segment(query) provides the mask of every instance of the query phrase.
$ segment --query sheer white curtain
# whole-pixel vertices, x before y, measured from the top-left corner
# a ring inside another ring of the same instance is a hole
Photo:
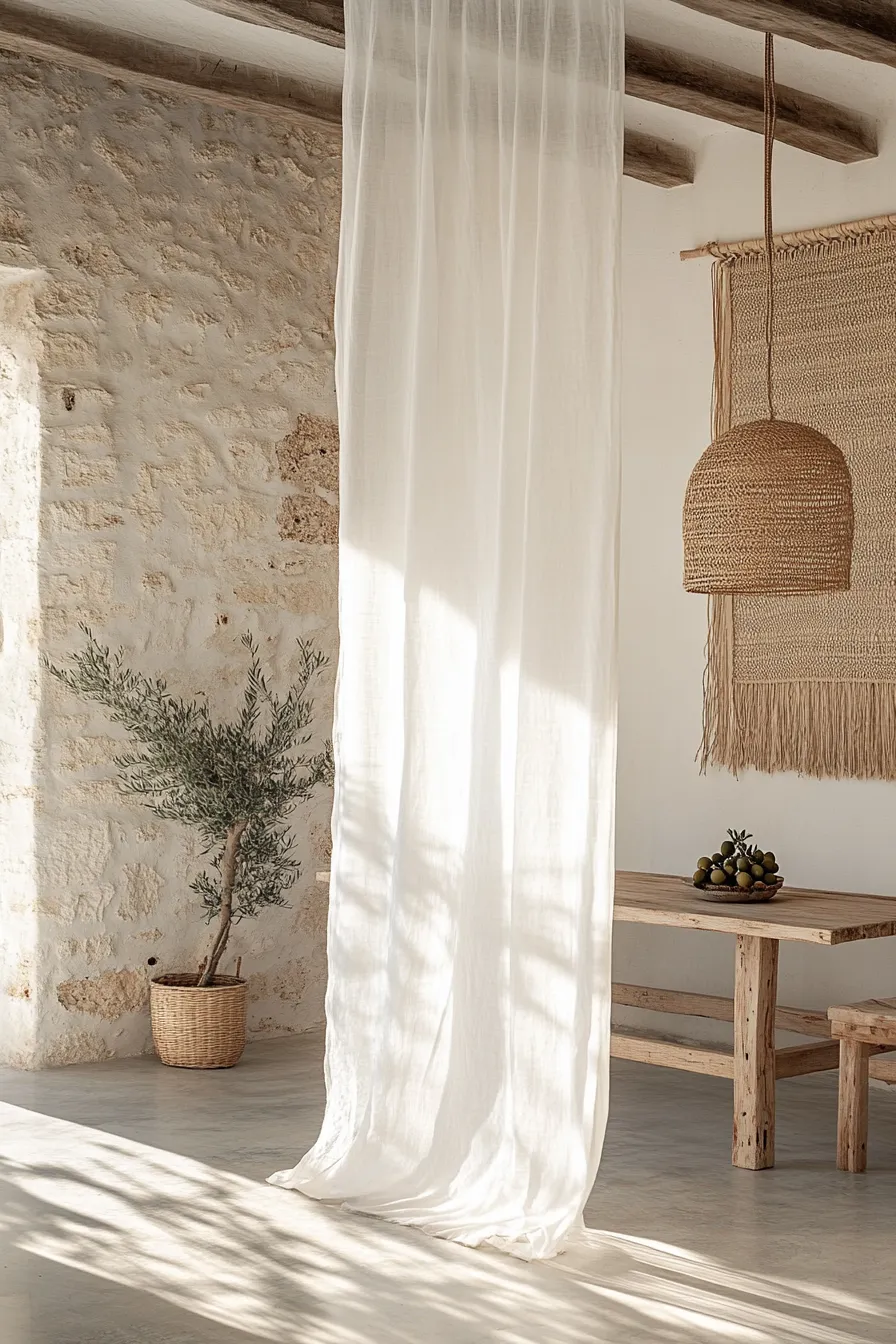
[[[338,382],[342,442],[340,589],[341,648],[336,723],[337,781],[330,910],[326,1117],[317,1144],[295,1170],[271,1177],[273,1182],[472,1245],[488,1242],[527,1257],[551,1256],[578,1221],[599,1160],[607,1109],[615,750],[618,469],[616,365],[617,255],[622,138],[622,0],[347,0],[344,197],[337,316]]]

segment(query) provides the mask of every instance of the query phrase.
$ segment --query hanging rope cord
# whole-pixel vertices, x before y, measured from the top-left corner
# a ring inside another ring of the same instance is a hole
[[[774,250],[772,188],[773,155],[776,129],[777,113],[775,79],[774,38],[771,33],[766,33],[765,38],[764,106],[764,215],[767,289],[766,318],[766,359],[767,393],[769,419],[775,421],[773,377],[774,309]]]

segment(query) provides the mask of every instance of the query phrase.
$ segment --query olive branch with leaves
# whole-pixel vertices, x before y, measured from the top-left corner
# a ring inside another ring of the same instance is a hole
[[[266,906],[287,906],[286,895],[301,873],[289,819],[292,808],[310,798],[316,786],[333,782],[332,746],[328,740],[319,754],[309,754],[314,702],[309,690],[328,660],[309,643],[298,641],[299,661],[295,682],[283,697],[270,690],[263,670],[258,645],[249,633],[241,638],[250,658],[241,710],[231,722],[215,721],[204,693],[190,699],[174,695],[163,678],[152,678],[131,669],[122,650],[112,653],[84,626],[87,644],[64,668],[44,659],[46,670],[76,694],[102,704],[133,741],[134,749],[114,758],[121,792],[134,795],[158,817],[183,823],[198,831],[210,865],[190,885],[201,901],[207,923],[218,922],[199,986],[210,985],[226,948],[233,923],[259,914]]]

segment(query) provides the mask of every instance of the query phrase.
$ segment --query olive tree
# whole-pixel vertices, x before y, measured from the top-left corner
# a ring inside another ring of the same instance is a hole
[[[246,683],[239,712],[229,723],[215,720],[204,693],[188,699],[173,694],[165,681],[132,670],[122,649],[112,654],[85,626],[86,646],[61,668],[45,660],[46,669],[69,689],[104,706],[129,735],[134,748],[115,759],[121,791],[136,796],[158,816],[194,828],[201,837],[209,866],[191,883],[208,921],[217,924],[199,986],[210,984],[226,948],[233,924],[270,906],[286,906],[286,895],[300,874],[289,816],[296,805],[308,800],[318,785],[333,782],[333,761],[330,741],[317,755],[309,751],[313,713],[312,683],[328,660],[308,643],[299,641],[296,679],[285,695],[278,695],[268,687],[256,641],[247,633],[241,641],[249,653]]]

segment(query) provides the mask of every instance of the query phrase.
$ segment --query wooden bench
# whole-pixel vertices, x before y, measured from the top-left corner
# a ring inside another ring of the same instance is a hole
[[[867,1162],[869,1076],[896,1083],[896,1060],[875,1058],[884,1052],[896,1050],[896,999],[874,999],[829,1009],[832,1036],[840,1041],[837,1165],[840,1170],[856,1173],[865,1171]]]

